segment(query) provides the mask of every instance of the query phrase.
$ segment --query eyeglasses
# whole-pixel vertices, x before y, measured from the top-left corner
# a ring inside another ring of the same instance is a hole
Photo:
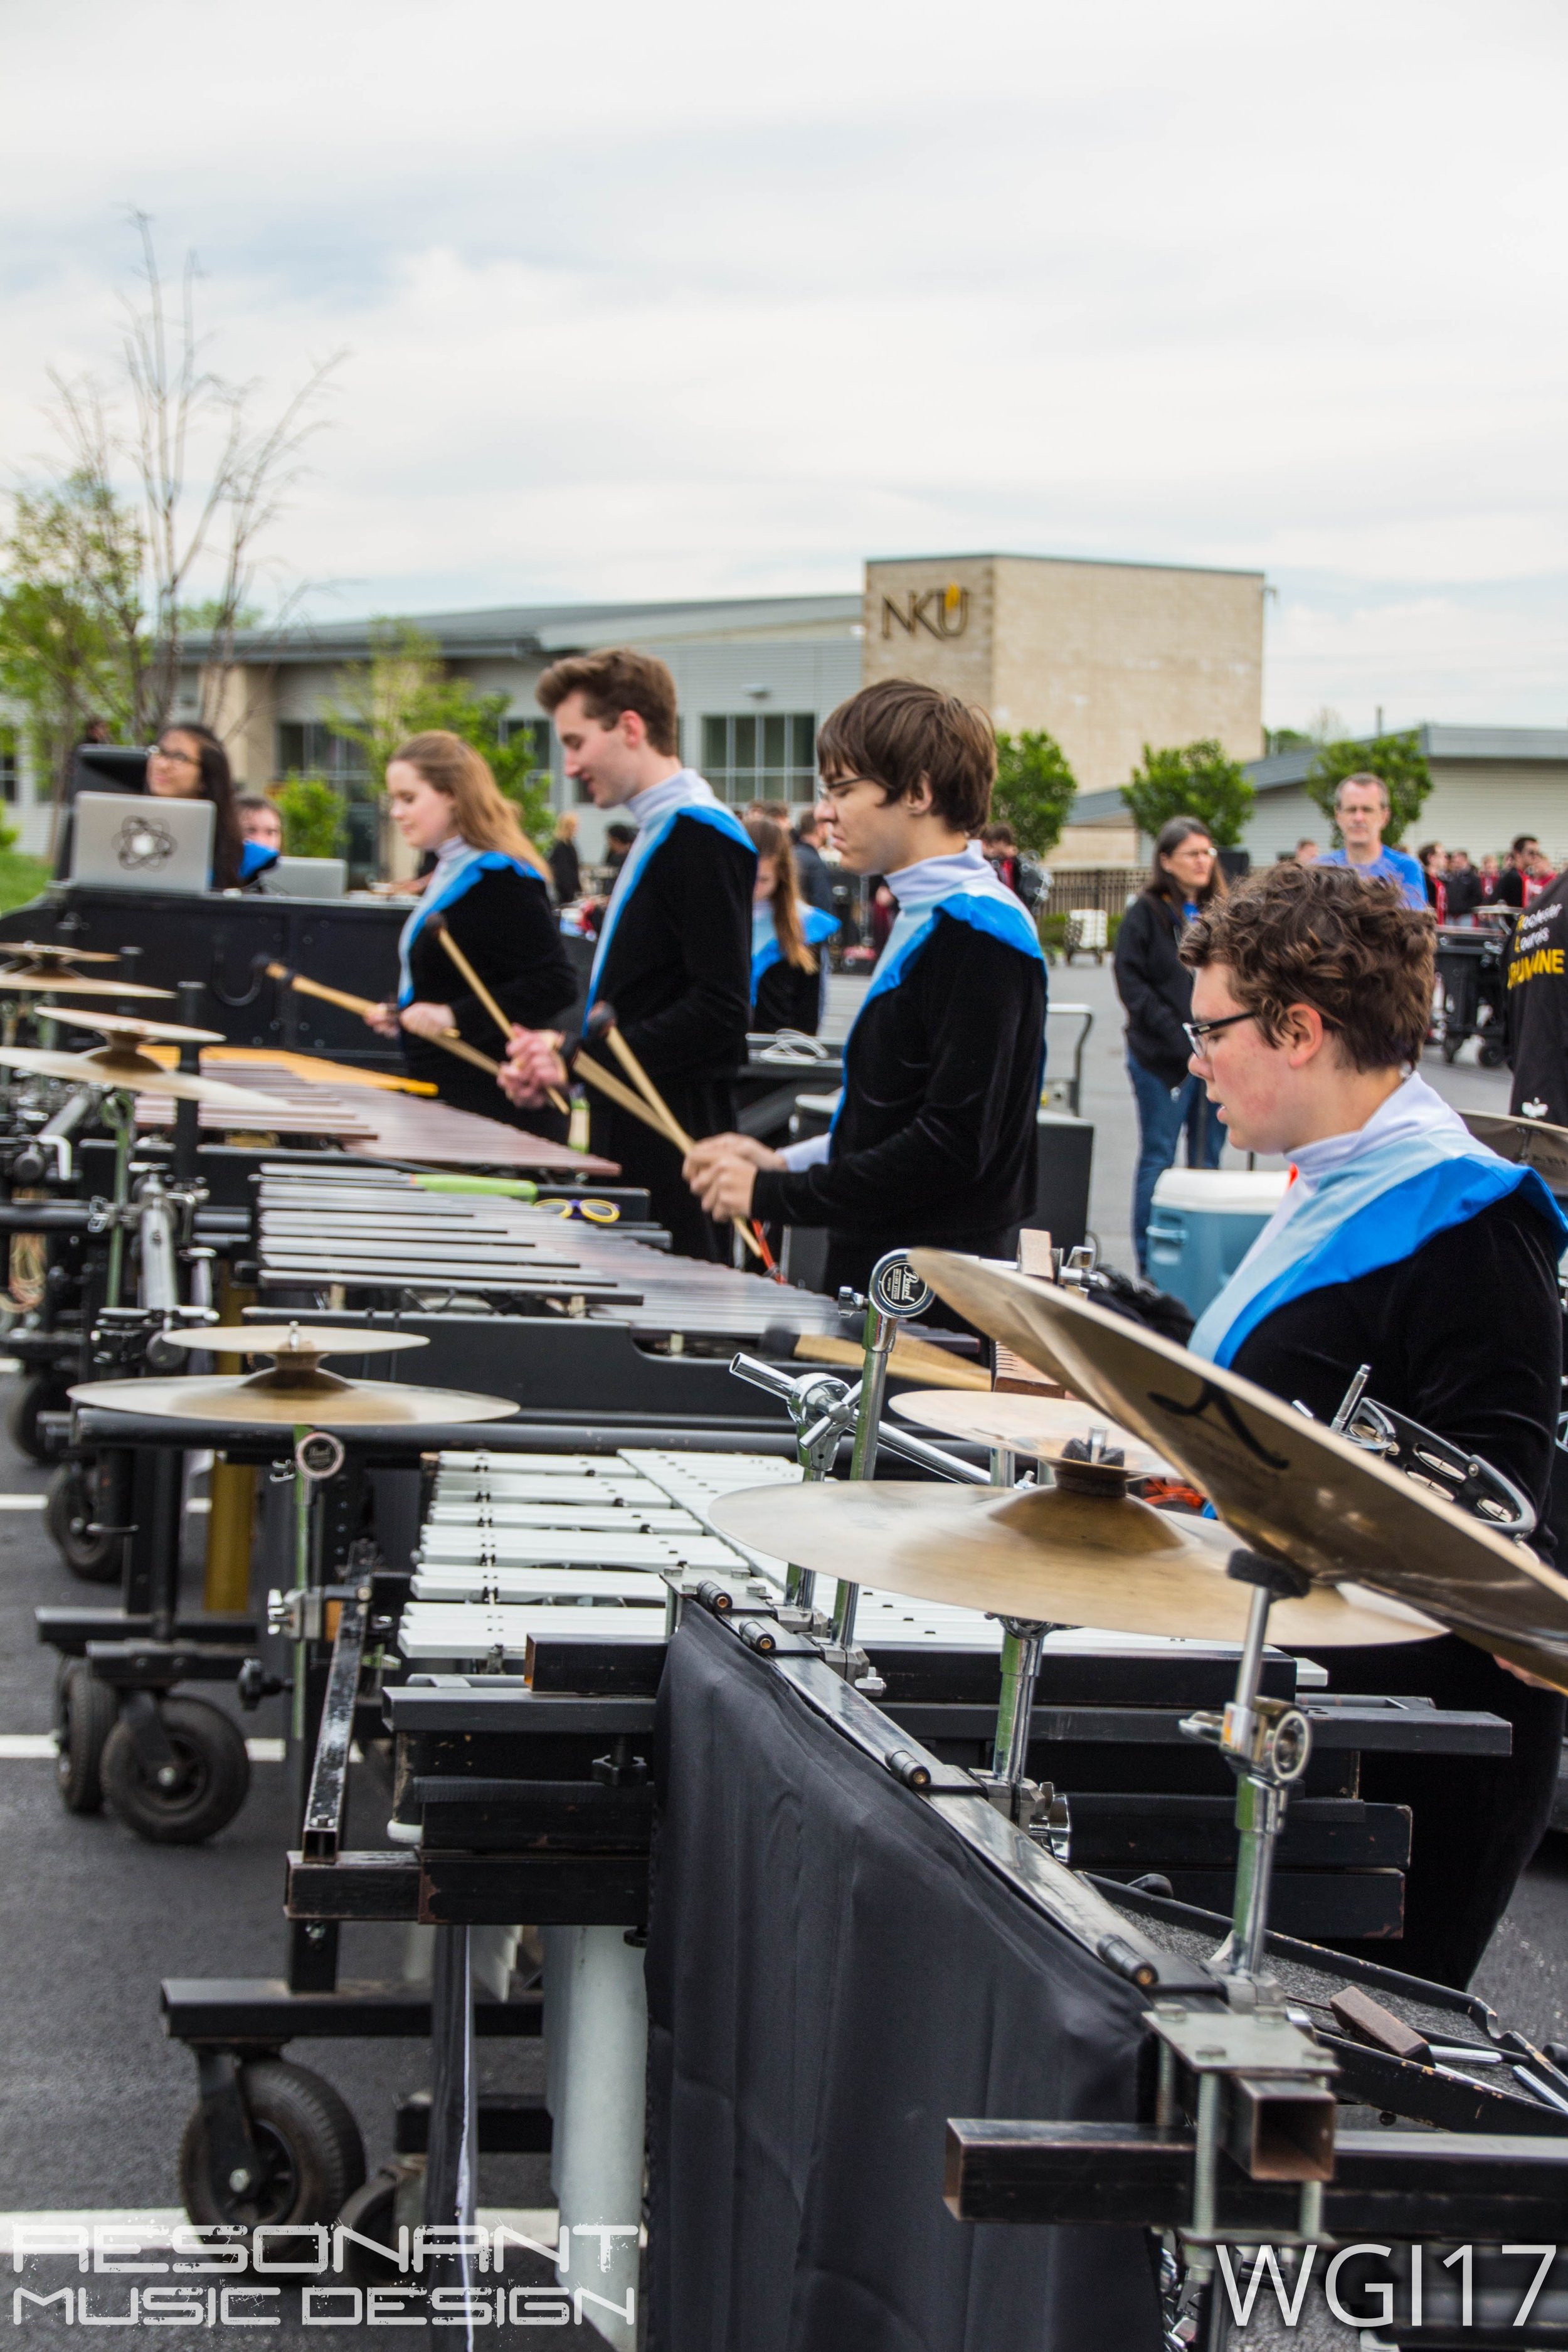
[[[1219,1019],[1182,1024],[1194,1055],[1202,1057],[1206,1055],[1206,1040],[1212,1034],[1256,1017],[1251,1012],[1243,1012],[1230,1016],[1226,1016]]]
[[[159,745],[154,747],[153,755],[167,762],[199,766],[200,762],[197,756],[184,751],[172,751]]]

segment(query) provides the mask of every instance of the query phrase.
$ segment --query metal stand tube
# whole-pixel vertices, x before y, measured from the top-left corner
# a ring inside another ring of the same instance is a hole
[[[459,1926],[436,1928],[431,1995],[431,2099],[425,2189],[425,2224],[428,2228],[473,2230],[477,2200],[477,2101],[475,2086],[468,1927]],[[430,2285],[468,2286],[475,2263],[471,2251],[438,2255],[430,2267]],[[445,2331],[432,2342],[445,2341]]]
[[[871,1304],[867,1307],[865,1360],[850,1470],[850,1478],[868,1480],[875,1476],[890,1353],[898,1328],[897,1320]],[[833,1623],[833,1640],[847,1652],[853,1646],[859,1593],[859,1584],[843,1580],[838,1582]]]
[[[1001,1658],[1002,1676],[993,1762],[993,1775],[1016,1788],[1026,1776],[1032,1713],[1044,1636],[1048,1628],[1045,1623],[1009,1619],[1003,1621],[1005,1630]]]
[[[644,2160],[647,2009],[642,1955],[618,1927],[574,1927],[546,1929],[544,1989],[548,2098],[553,2123],[552,2172],[560,2213],[563,2286],[584,2292],[584,2317],[616,2352],[635,2352]]]

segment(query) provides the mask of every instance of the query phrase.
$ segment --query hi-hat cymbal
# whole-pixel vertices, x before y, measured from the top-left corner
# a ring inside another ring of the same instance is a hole
[[[119,960],[112,951],[90,951],[58,942],[0,941],[0,954],[5,969],[0,971],[0,980],[8,982],[11,977],[10,966],[14,963],[20,967],[43,967],[51,964],[64,966],[83,962],[110,963]]]
[[[1097,1433],[1106,1447],[1121,1451],[1128,1475],[1172,1475],[1173,1465],[1134,1435],[1079,1402],[1003,1391],[963,1395],[942,1391],[918,1391],[892,1399],[893,1412],[919,1424],[990,1446],[1049,1461],[1059,1460],[1070,1441],[1085,1441]]]
[[[1402,1600],[1482,1647],[1568,1687],[1568,1579],[1438,1495],[1237,1375],[1196,1357],[1131,1322],[1086,1304],[1069,1290],[946,1252],[921,1249],[910,1254],[918,1274],[971,1321],[1042,1368],[1059,1366],[1066,1385],[1170,1457],[1211,1500],[1221,1519],[1247,1544],[1328,1581],[1353,1580]]]
[[[152,1042],[220,1044],[226,1042],[222,1032],[115,1013],[89,1012],[45,1003],[34,1007],[35,1018],[53,1018],[75,1025],[98,1030],[115,1041],[122,1037],[139,1044]]]
[[[175,1349],[223,1354],[265,1354],[274,1356],[280,1365],[307,1359],[313,1362],[331,1355],[395,1352],[428,1346],[428,1336],[380,1327],[353,1328],[291,1323],[272,1325],[197,1326],[160,1335],[161,1342]]]
[[[189,1100],[245,1115],[247,1124],[263,1127],[268,1115],[289,1116],[289,1107],[272,1096],[200,1076],[170,1069],[132,1050],[121,1051],[110,1046],[80,1055],[0,1045],[0,1065],[76,1084]]]
[[[7,992],[71,994],[99,998],[123,998],[172,1001],[175,992],[145,984],[80,976],[61,969],[0,971],[0,995]]]
[[[1504,1160],[1535,1169],[1553,1192],[1568,1192],[1568,1129],[1542,1121],[1497,1114],[1468,1112],[1461,1115],[1469,1132]]]
[[[346,1381],[326,1372],[279,1371],[247,1377],[188,1376],[89,1382],[68,1391],[73,1402],[156,1418],[272,1427],[306,1425],[326,1429],[423,1426],[497,1421],[513,1416],[520,1410],[513,1401],[465,1391],[388,1382]]]
[[[1225,1573],[1232,1539],[1207,1522],[1154,1510],[1142,1502],[1047,1489],[1004,1490],[879,1480],[747,1489],[711,1501],[708,1515],[720,1532],[804,1568],[854,1579],[876,1589],[1017,1618],[1111,1631],[1240,1643],[1245,1633],[1253,1590]],[[1377,1593],[1323,1585],[1299,1600],[1278,1601],[1270,1616],[1269,1637],[1278,1643],[1312,1647],[1397,1643],[1430,1638],[1443,1627]]]

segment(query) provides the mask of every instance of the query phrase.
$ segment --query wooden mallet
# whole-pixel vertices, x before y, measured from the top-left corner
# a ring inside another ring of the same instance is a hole
[[[452,934],[443,916],[437,911],[428,917],[425,927],[437,936],[470,990],[497,1027],[504,1040],[510,1039],[514,1025],[503,1013],[493,996]],[[558,1089],[549,1087],[545,1090],[553,1107],[564,1116],[570,1116],[570,1104]]]
[[[602,1002],[592,1008],[584,1024],[584,1036],[597,1044],[601,1038],[606,1042],[643,1097],[662,1124],[667,1137],[686,1157],[695,1149],[694,1139],[675,1117],[635,1053],[619,1032],[613,1008]],[[738,1216],[731,1220],[744,1244],[753,1256],[762,1259],[764,1252],[746,1220]]]
[[[265,968],[268,975],[300,994],[333,1004],[365,1019],[386,1009],[380,1001],[367,999],[314,982],[279,962],[268,962]],[[495,1076],[501,1066],[453,1034],[428,1041],[457,1056]]]

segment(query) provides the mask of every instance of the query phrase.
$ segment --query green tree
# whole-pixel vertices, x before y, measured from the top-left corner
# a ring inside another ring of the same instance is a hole
[[[58,486],[14,493],[9,530],[0,539],[0,687],[19,704],[30,755],[50,779],[57,809],[68,780],[71,751],[90,716],[104,716],[117,733],[133,728],[150,652],[141,604],[142,536],[135,517],[100,479],[78,472]]]
[[[1205,739],[1180,748],[1143,748],[1143,765],[1121,790],[1121,796],[1136,820],[1140,832],[1152,839],[1175,816],[1189,815],[1203,822],[1216,847],[1235,847],[1250,814],[1256,796],[1240,766],[1215,740]]]
[[[282,817],[285,853],[296,856],[325,857],[341,856],[347,828],[344,801],[330,782],[321,776],[292,774],[271,793]]]
[[[1380,777],[1390,797],[1390,818],[1384,837],[1387,846],[1399,846],[1416,819],[1434,784],[1418,730],[1382,734],[1369,740],[1341,740],[1323,744],[1306,780],[1306,792],[1333,826],[1333,845],[1342,845],[1334,812],[1334,796],[1340,783],[1350,775],[1367,772]]]
[[[1021,848],[1043,856],[1058,843],[1078,789],[1076,780],[1058,742],[1046,730],[1026,730],[1016,734],[997,733],[997,777],[993,797],[993,815],[1011,825]]]
[[[523,831],[537,843],[547,844],[552,830],[549,772],[539,767],[528,729],[508,733],[509,696],[505,692],[481,693],[468,679],[447,673],[437,642],[407,622],[382,620],[373,623],[371,660],[340,670],[322,716],[334,731],[363,747],[374,787],[378,789],[387,763],[401,742],[421,731],[444,728],[474,745],[489,762],[501,790],[515,807]]]

